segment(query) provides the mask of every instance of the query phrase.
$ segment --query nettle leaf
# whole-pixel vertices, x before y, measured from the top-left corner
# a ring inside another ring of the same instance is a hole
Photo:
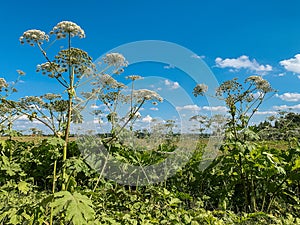
[[[95,211],[94,211],[92,202],[88,197],[81,194],[77,192],[71,193],[67,191],[61,191],[54,194],[54,196],[55,200],[49,206],[53,207],[53,211],[54,215],[57,215],[63,212],[65,212],[67,221],[73,221],[71,222],[75,225],[87,224],[89,220],[90,221],[94,220],[95,216]]]

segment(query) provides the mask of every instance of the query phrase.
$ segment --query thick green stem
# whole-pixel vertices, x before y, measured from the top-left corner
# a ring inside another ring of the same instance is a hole
[[[55,193],[56,181],[56,174],[57,164],[57,160],[55,160],[54,163],[53,176],[52,191],[53,195]],[[53,207],[51,207],[50,212],[50,219],[49,224],[52,225],[53,223]]]
[[[63,165],[65,162],[67,158],[67,148],[69,139],[70,127],[72,118],[72,114],[73,98],[75,93],[74,88],[74,69],[71,64],[70,59],[70,48],[71,50],[70,44],[71,42],[70,37],[70,33],[69,36],[69,79],[68,98],[67,118],[65,132],[63,152]],[[65,165],[64,165],[63,166],[62,177],[63,178],[62,189],[62,190],[66,190],[67,177]]]

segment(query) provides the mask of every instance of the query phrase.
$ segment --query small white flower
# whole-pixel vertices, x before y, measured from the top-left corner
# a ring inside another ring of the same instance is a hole
[[[57,39],[65,38],[68,34],[69,35],[72,37],[77,36],[80,38],[85,38],[85,33],[83,29],[75,23],[70,21],[62,21],[56,25],[50,33],[51,34],[55,34]]]
[[[103,59],[103,61],[107,64],[111,66],[120,67],[129,65],[128,64],[128,63],[123,55],[119,53],[108,53],[110,54],[106,54],[106,55]]]
[[[29,45],[34,46],[35,43],[42,44],[44,40],[45,41],[49,41],[49,36],[45,34],[46,33],[40,30],[33,29],[31,30],[25,31],[21,37],[19,39],[21,44],[24,44],[26,41]]]

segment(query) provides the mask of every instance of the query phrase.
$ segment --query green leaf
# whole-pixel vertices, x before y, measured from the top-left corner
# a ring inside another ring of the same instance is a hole
[[[299,157],[295,160],[295,164],[292,168],[292,171],[296,170],[300,168],[300,157]]]
[[[27,194],[30,189],[28,185],[30,185],[28,183],[24,181],[20,181],[18,184],[18,189],[21,193],[26,194]]]
[[[49,206],[53,207],[53,211],[54,215],[57,215],[62,212],[65,212],[67,221],[72,221],[73,225],[87,224],[89,220],[90,221],[94,220],[95,214],[91,200],[88,197],[81,194],[77,192],[71,193],[67,191],[62,191],[54,194],[55,200]]]
[[[170,202],[169,200],[169,205],[174,206],[176,206],[182,202],[180,199],[176,198],[171,198]]]
[[[65,142],[63,139],[56,137],[51,137],[47,139],[47,143],[51,145],[55,146],[59,145],[57,146],[63,146]]]

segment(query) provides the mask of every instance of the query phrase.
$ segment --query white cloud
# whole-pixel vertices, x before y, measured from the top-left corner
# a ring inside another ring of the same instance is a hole
[[[165,80],[164,82],[166,86],[170,86],[171,84],[172,83],[168,80]]]
[[[180,111],[183,110],[188,110],[199,111],[201,108],[199,106],[195,105],[186,105],[184,106],[180,106],[182,107],[178,106],[177,105],[176,110]]]
[[[224,106],[203,106],[202,109],[206,111],[221,112],[226,112],[227,110],[228,109]]]
[[[297,102],[300,101],[300,93],[292,93],[286,92],[288,93],[285,93],[281,95],[276,94],[276,98],[277,97],[285,101],[293,102]]]
[[[300,104],[295,105],[290,106],[286,105],[274,106],[272,107],[276,110],[300,110]]]
[[[170,87],[172,89],[178,89],[180,86],[178,82],[173,82],[166,79],[164,82],[166,86]]]
[[[174,82],[172,86],[172,89],[176,89],[180,87],[180,86],[178,82]]]
[[[23,115],[19,117],[18,116],[17,121],[29,121],[28,116],[24,115]]]
[[[93,123],[96,124],[103,124],[103,120],[99,118],[94,118]]]
[[[148,115],[141,120],[144,122],[151,122],[153,118],[149,115]]]
[[[90,108],[95,109],[99,109],[101,107],[96,105],[96,104],[93,104],[93,106],[92,104]]]
[[[170,64],[168,65],[166,65],[162,68],[167,69],[174,69],[176,67],[174,65]]]
[[[300,74],[300,54],[297,54],[293,57],[295,58],[292,58],[280,61],[280,65],[281,65],[288,71]]]
[[[204,59],[206,57],[202,55],[203,56],[196,55],[198,54],[194,54],[190,56],[192,57],[190,58],[200,59]]]
[[[217,67],[224,68],[232,68],[236,70],[242,69],[246,69],[257,72],[263,72],[263,73],[272,71],[272,66],[268,65],[262,65],[258,63],[255,59],[251,60],[250,60],[248,56],[244,55],[241,56],[237,58],[229,58],[223,59],[219,57],[218,56],[215,60],[216,64]]]
[[[264,93],[257,91],[259,92],[253,93],[253,97],[256,99],[264,95],[262,94]]]
[[[271,115],[276,114],[279,112],[273,111],[258,111],[254,113],[257,115]]]

